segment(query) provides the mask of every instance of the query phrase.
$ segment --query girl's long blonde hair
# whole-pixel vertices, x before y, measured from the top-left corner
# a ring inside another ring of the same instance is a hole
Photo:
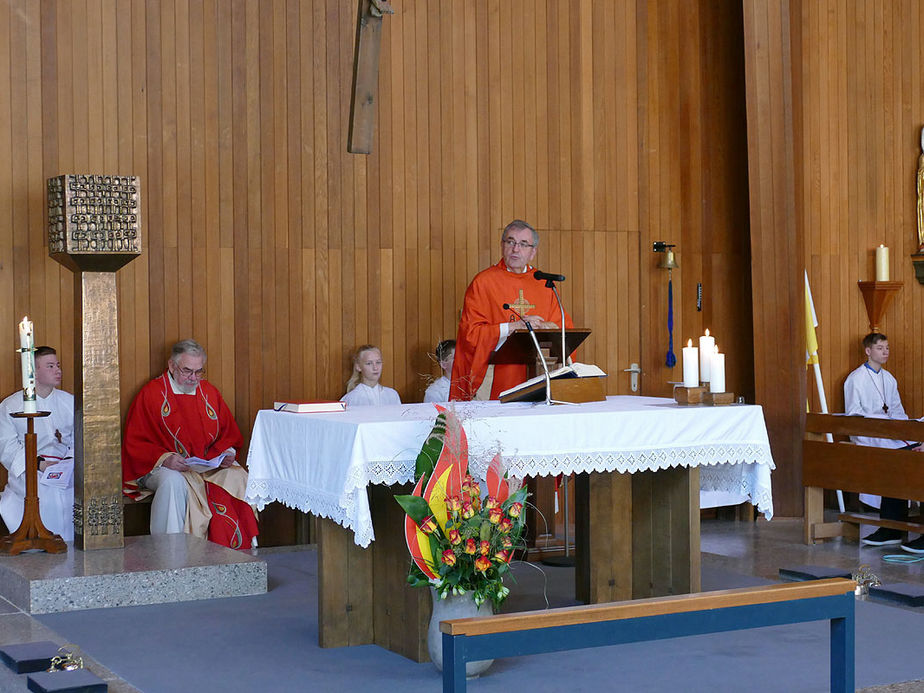
[[[361,374],[356,367],[359,363],[362,353],[366,351],[373,350],[377,351],[381,354],[381,349],[375,345],[369,344],[365,344],[358,347],[352,355],[351,360],[353,366],[351,375],[346,385],[346,392],[348,393],[354,389],[361,381]]]

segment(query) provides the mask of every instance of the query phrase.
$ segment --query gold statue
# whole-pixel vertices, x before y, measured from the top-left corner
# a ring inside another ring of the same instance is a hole
[[[922,128],[921,135],[921,146],[922,152],[918,160],[918,165],[916,177],[917,201],[917,227],[919,244],[918,253],[924,253],[924,128]]]

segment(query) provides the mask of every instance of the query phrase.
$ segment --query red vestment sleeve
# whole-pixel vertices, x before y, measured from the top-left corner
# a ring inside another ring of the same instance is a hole
[[[473,281],[466,290],[458,332],[450,389],[450,400],[471,400],[483,382],[491,354],[496,346],[500,336],[500,322],[492,322],[490,315],[502,310],[499,306],[491,312],[492,297],[487,289],[487,283]]]

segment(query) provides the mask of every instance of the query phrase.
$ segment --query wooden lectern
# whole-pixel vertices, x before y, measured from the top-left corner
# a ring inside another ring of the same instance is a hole
[[[542,364],[536,352],[535,345],[528,331],[520,330],[509,335],[500,349],[493,353],[490,362],[494,364],[525,364],[527,368],[527,379],[545,375]],[[605,400],[605,394],[601,377],[591,378],[570,378],[551,380],[551,398],[563,402],[578,403]],[[547,363],[550,372],[564,365],[565,361],[561,354],[561,346],[562,342],[560,329],[536,329],[536,336]],[[501,397],[500,401],[505,403],[515,401],[544,401],[546,392],[546,384],[544,380],[520,391]],[[589,335],[591,331],[585,328],[566,330],[565,347],[567,354],[572,354],[576,349]]]

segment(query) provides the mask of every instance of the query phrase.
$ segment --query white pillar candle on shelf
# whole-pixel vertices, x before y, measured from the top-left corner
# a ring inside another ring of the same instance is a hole
[[[710,393],[721,393],[725,392],[725,354],[719,353],[718,346],[715,346],[711,361],[711,370]]]
[[[683,348],[683,387],[699,387],[699,362],[698,349],[692,346],[692,339],[688,339],[688,345]]]
[[[889,281],[889,248],[881,244],[876,250],[875,259],[875,277],[876,281]]]
[[[28,413],[36,413],[35,390],[35,382],[33,323],[25,316],[19,326],[21,353],[21,362],[24,403],[23,412]]]
[[[699,361],[700,379],[703,383],[711,381],[710,368],[712,357],[715,351],[715,338],[711,336],[707,327],[704,336],[699,337]]]

